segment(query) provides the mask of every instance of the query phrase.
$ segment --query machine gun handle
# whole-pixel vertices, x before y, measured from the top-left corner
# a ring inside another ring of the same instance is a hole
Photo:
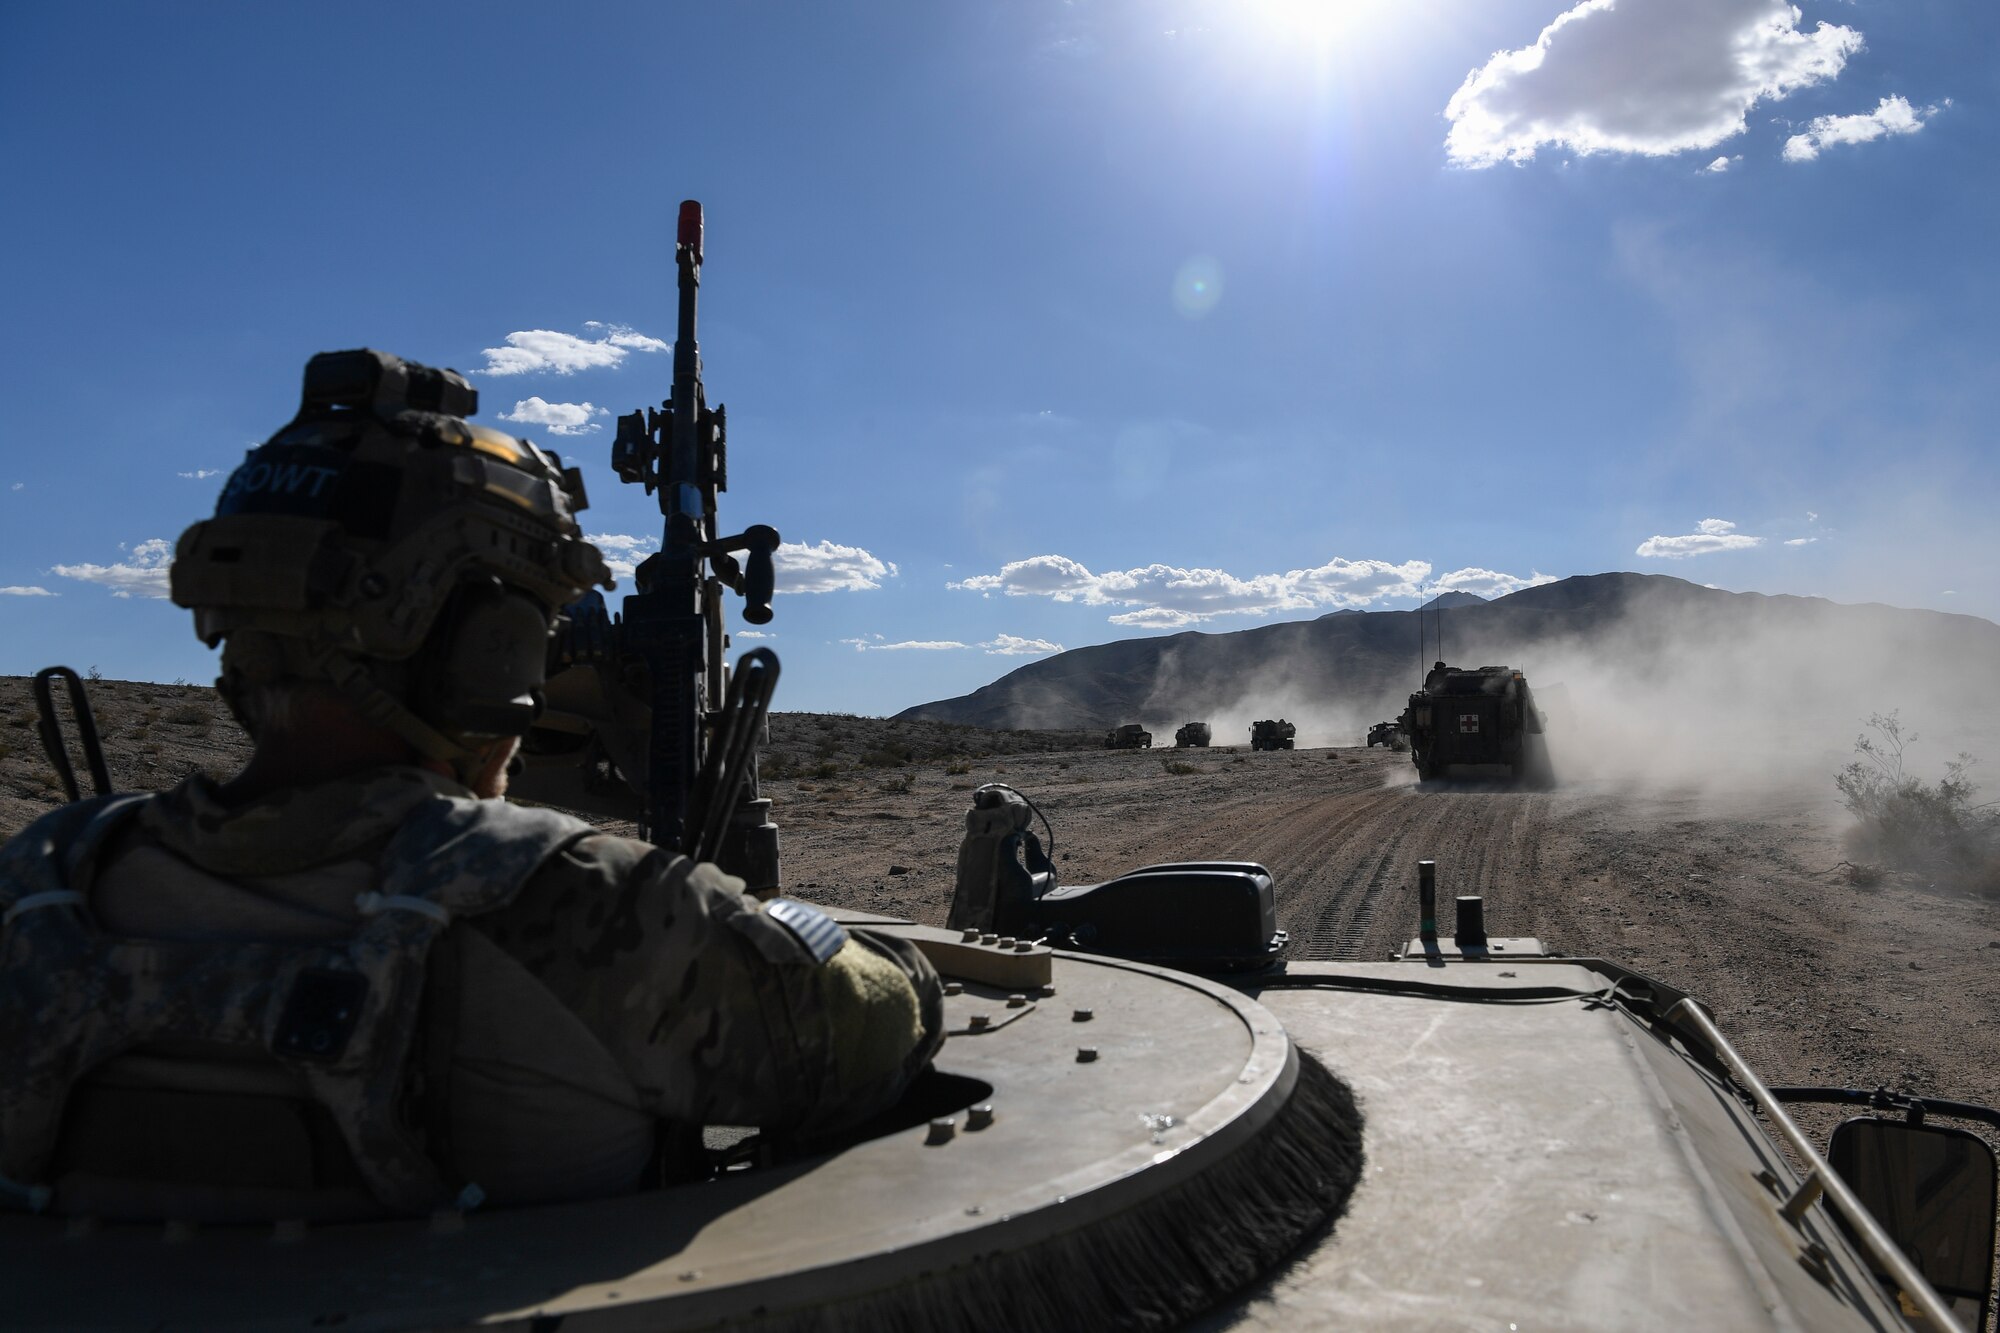
[[[746,622],[756,625],[768,624],[773,618],[771,603],[774,594],[775,578],[773,554],[780,540],[778,532],[770,526],[760,524],[749,527],[743,534],[747,544],[747,554],[743,591],[745,599],[743,615]]]

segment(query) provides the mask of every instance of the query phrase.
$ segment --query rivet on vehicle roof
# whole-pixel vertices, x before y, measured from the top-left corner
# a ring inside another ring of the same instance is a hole
[[[1074,1022],[1083,1022],[1092,1021],[1095,1012],[1089,1007],[1075,1009],[1072,1016]]]
[[[927,1143],[933,1145],[941,1144],[952,1139],[956,1128],[955,1119],[948,1117],[935,1118],[929,1122]]]
[[[999,947],[1006,949],[1011,949],[1015,947],[1017,942],[1016,937],[1006,936],[1001,936],[998,941]]]
[[[964,989],[963,983],[956,981],[947,981],[944,985],[944,994],[948,996],[956,996],[962,994]]]
[[[988,932],[981,935],[980,939],[983,944],[992,944],[997,943],[999,936],[995,933]]]
[[[961,933],[961,940],[965,942],[971,942],[979,940],[981,936],[981,932],[976,928],[965,928]]]
[[[993,1106],[988,1103],[980,1103],[969,1108],[967,1126],[969,1130],[983,1129],[991,1125],[994,1117]]]
[[[982,1013],[976,1013],[970,1016],[969,1025],[973,1030],[981,1030],[987,1028],[991,1021],[989,1015]]]
[[[1007,1004],[1009,1008],[1017,1008],[1024,1007],[1027,1002],[1027,998],[1025,994],[1015,993],[1007,996]]]
[[[1027,953],[1031,952],[1035,946],[1032,941],[1020,940],[1013,945],[1015,953]]]
[[[1053,982],[1043,984],[1040,988],[1040,993],[1045,997],[1057,994],[1057,989]]]
[[[1077,1049],[1077,1061],[1081,1063],[1094,1062],[1097,1058],[1097,1048],[1093,1046],[1082,1046]]]

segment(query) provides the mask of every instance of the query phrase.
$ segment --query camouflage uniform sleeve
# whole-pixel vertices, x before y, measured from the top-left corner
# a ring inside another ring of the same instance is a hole
[[[478,923],[587,1024],[622,1066],[654,1113],[681,1122],[821,1129],[862,1119],[898,1097],[943,1041],[941,985],[930,965],[905,941],[855,932],[823,963],[794,931],[766,913],[733,876],[635,840],[597,834],[584,837],[549,861],[508,908]]]

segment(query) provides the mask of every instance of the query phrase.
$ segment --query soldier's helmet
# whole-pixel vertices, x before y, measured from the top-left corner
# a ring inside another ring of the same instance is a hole
[[[172,600],[194,611],[196,632],[211,647],[224,642],[220,690],[254,736],[259,688],[294,681],[326,681],[429,757],[462,764],[491,739],[525,733],[539,709],[550,634],[561,608],[594,585],[613,586],[600,552],[583,538],[575,515],[587,505],[581,475],[528,442],[464,420],[477,411],[477,393],[461,376],[366,349],[315,355],[306,367],[300,413],[239,465],[223,488],[214,516],[182,534],[171,571]]]

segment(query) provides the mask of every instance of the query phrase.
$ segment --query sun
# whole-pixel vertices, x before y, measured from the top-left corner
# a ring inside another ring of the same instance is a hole
[[[1397,0],[1236,0],[1237,11],[1274,37],[1299,45],[1325,48],[1352,44],[1390,19],[1397,7]]]

